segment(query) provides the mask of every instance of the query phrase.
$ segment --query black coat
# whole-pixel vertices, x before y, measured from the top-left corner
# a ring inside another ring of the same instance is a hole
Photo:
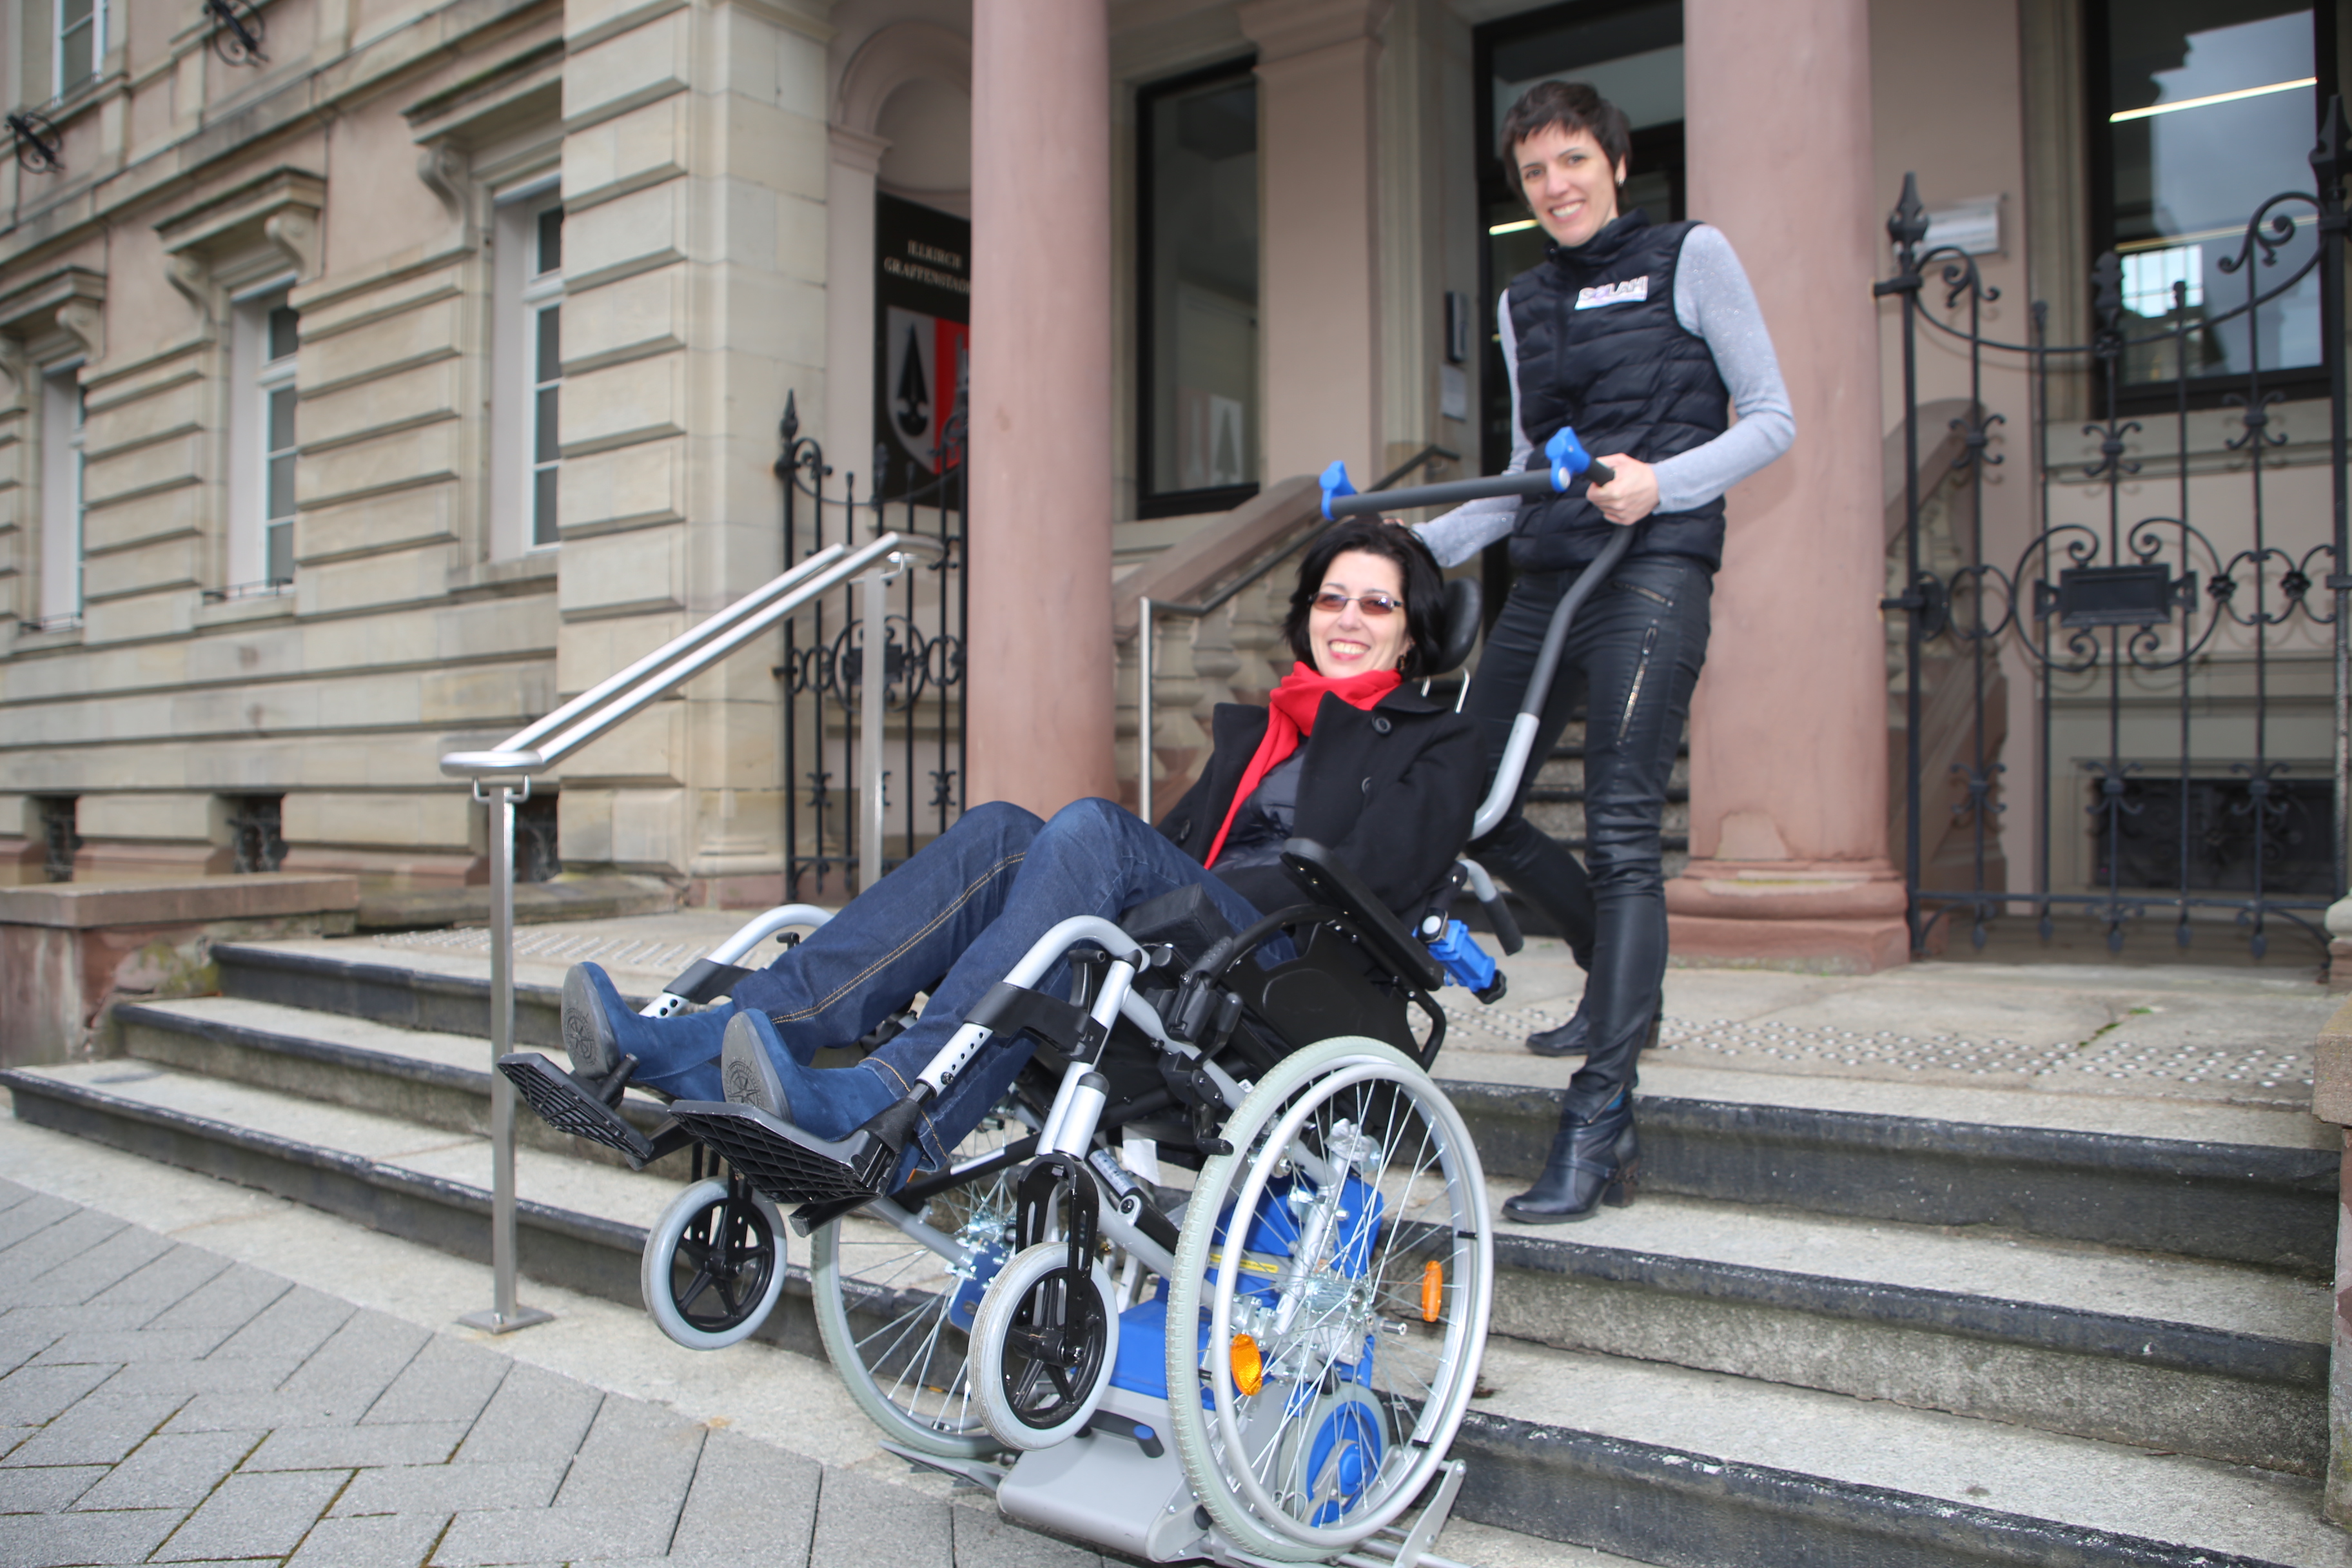
[[[1486,780],[1484,752],[1472,721],[1402,684],[1367,711],[1326,694],[1307,742],[1293,832],[1331,849],[1392,910],[1410,917],[1424,906],[1466,844]],[[1213,752],[1199,780],[1158,826],[1196,861],[1205,859],[1265,731],[1269,711],[1262,706],[1219,704],[1213,717]],[[1264,911],[1302,897],[1278,867],[1239,868],[1226,881]]]

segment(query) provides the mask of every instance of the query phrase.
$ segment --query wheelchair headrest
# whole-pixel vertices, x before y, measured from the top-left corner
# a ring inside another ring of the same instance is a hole
[[[1478,580],[1468,577],[1455,577],[1445,582],[1439,615],[1441,638],[1425,673],[1431,676],[1444,675],[1461,666],[1475,646],[1482,624],[1483,595]]]

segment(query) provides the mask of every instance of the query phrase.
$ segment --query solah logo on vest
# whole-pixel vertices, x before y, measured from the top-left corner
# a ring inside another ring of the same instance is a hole
[[[1583,288],[1579,292],[1574,308],[1580,311],[1616,304],[1646,300],[1650,278],[1644,275],[1613,283]]]

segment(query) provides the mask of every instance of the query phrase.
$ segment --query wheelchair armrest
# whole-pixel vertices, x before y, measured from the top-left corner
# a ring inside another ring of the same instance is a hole
[[[1355,924],[1376,957],[1397,974],[1433,992],[1444,983],[1444,971],[1426,949],[1336,856],[1313,840],[1294,837],[1286,843],[1282,859],[1292,875],[1318,900],[1339,910]]]

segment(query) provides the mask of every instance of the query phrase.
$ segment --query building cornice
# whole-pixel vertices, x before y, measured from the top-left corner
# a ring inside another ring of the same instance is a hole
[[[1252,0],[1234,8],[1241,32],[1259,47],[1261,65],[1336,46],[1377,37],[1390,10],[1391,0]]]

